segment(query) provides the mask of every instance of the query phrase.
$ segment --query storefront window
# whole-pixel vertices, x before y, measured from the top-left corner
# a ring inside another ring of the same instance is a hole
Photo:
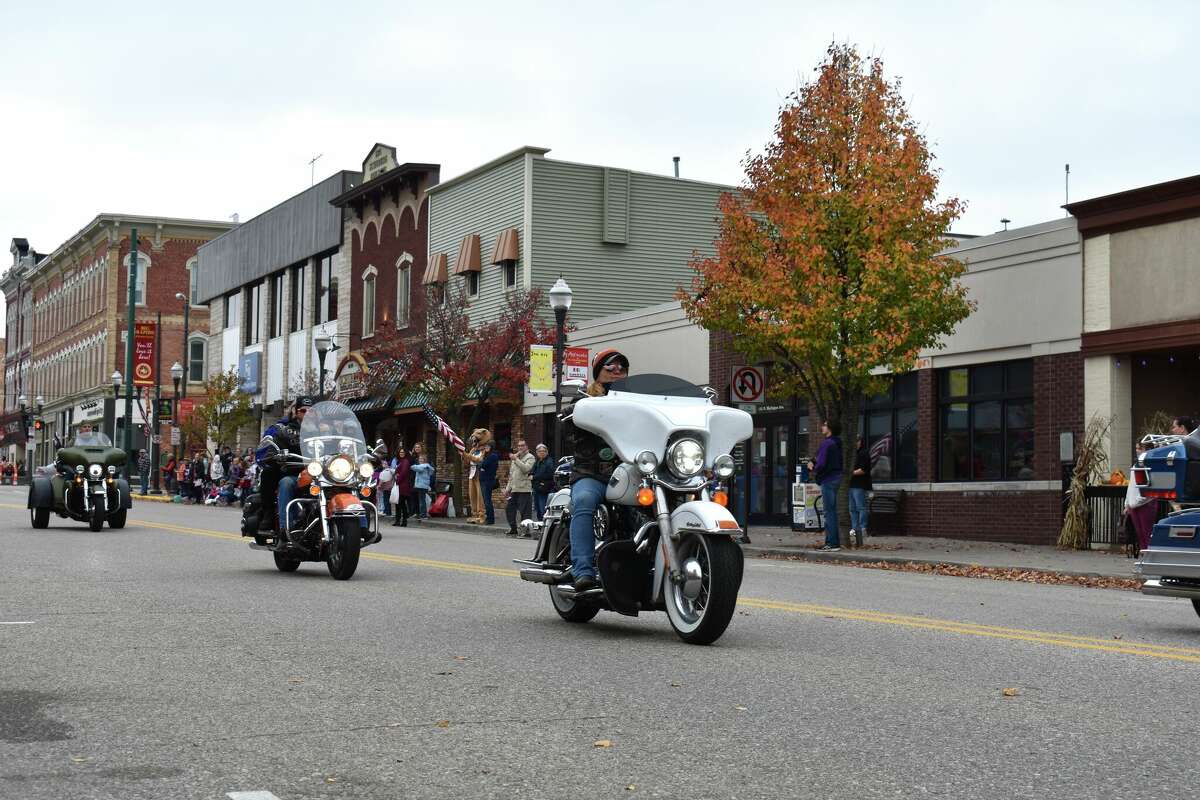
[[[892,377],[891,384],[887,391],[868,400],[865,414],[860,420],[859,431],[864,431],[871,456],[873,481],[917,480],[917,444],[918,440],[917,413],[918,375],[913,372]]]
[[[337,277],[334,272],[332,254],[318,259],[317,282],[317,290],[316,324],[337,320],[337,300],[338,284]]]
[[[1025,361],[949,369],[939,373],[939,427],[940,431],[939,476],[941,480],[1028,480],[1034,476],[1033,443],[1034,413],[1032,395],[1032,361]]]

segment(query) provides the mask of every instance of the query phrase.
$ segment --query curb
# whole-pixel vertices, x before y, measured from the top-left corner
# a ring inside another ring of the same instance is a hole
[[[512,538],[506,536],[508,530],[506,525],[494,525],[474,524],[463,522],[451,522],[431,519],[427,519],[414,523],[410,523],[411,527],[439,530],[449,530],[476,535],[492,536],[503,538]]]
[[[744,555],[756,557],[773,556],[786,556],[818,563],[856,562],[860,563],[907,564],[926,564],[930,565],[963,568],[979,567],[989,569],[1034,572],[1084,578],[1113,578],[1117,579],[1136,578],[1131,569],[1129,575],[1117,575],[1106,573],[1073,571],[1023,565],[985,565],[978,562],[968,562],[934,559],[876,556],[842,552],[825,553],[815,550],[743,546]]]
[[[172,499],[173,495],[166,494],[160,495],[149,495],[132,493],[130,497],[134,500],[145,502],[172,503]]]

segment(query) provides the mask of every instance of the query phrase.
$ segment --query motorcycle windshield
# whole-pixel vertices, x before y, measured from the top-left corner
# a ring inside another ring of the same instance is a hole
[[[112,447],[112,443],[110,439],[106,434],[94,431],[76,433],[73,443],[77,447]]]
[[[307,458],[319,460],[341,454],[347,455],[355,462],[368,453],[364,435],[358,420],[345,404],[335,401],[321,401],[308,410],[301,425],[300,435],[302,455]]]
[[[612,446],[622,461],[632,462],[641,450],[651,450],[662,460],[669,440],[678,433],[690,432],[700,439],[705,448],[705,465],[710,467],[717,456],[729,452],[737,442],[749,438],[753,430],[752,417],[742,410],[712,404],[703,388],[684,380],[664,375],[645,375],[614,382],[607,396],[580,398],[573,408],[573,419],[576,426],[597,434]]]

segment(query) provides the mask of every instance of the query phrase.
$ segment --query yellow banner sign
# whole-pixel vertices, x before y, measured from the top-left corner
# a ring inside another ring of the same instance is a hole
[[[550,393],[554,391],[553,368],[553,347],[548,345],[531,345],[530,352],[530,373],[528,385],[529,391],[534,394],[543,393]]]

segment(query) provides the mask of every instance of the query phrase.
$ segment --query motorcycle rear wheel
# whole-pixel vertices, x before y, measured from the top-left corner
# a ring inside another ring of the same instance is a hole
[[[111,514],[108,518],[108,522],[110,529],[121,529],[125,527],[127,516],[127,509],[122,509]]]
[[[34,529],[43,529],[48,528],[50,516],[50,509],[46,508],[35,508],[30,510],[31,518],[31,524]]]
[[[329,521],[331,536],[327,558],[327,565],[331,576],[338,580],[347,580],[352,577],[358,566],[362,537],[359,519],[355,517],[333,519]]]
[[[549,591],[552,604],[560,617],[567,622],[578,623],[586,623],[595,617],[601,609],[596,604],[564,597],[558,593],[556,586],[550,586]],[[549,561],[552,568],[566,569],[571,564],[569,527],[560,522],[555,524],[555,529],[550,538],[549,553]]]
[[[706,536],[690,534],[679,543],[678,551],[681,564],[693,558],[699,563],[702,575],[697,596],[691,599],[686,596],[683,586],[668,582],[666,589],[666,610],[672,626],[679,637],[690,644],[707,645],[717,640],[725,631],[734,613],[742,576],[743,556],[738,545],[727,536]]]

